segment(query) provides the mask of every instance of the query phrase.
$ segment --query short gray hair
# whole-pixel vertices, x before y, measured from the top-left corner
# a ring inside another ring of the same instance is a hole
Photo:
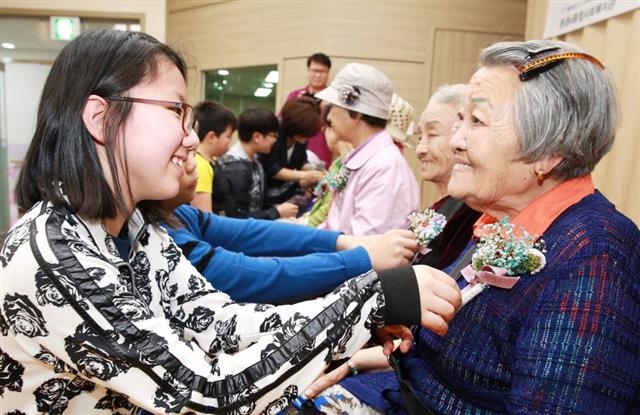
[[[452,85],[446,84],[441,85],[429,99],[429,103],[436,103],[458,105],[462,105],[469,89],[467,84],[454,84]]]
[[[550,172],[550,176],[566,180],[588,174],[611,148],[615,137],[618,107],[613,83],[607,71],[585,59],[564,59],[560,64],[530,80],[524,81],[513,102],[515,130],[520,142],[521,159],[530,162],[539,160],[546,156],[559,156],[564,159]],[[569,43],[552,40],[534,40],[523,42],[498,42],[481,51],[479,59],[481,66],[522,65],[530,51],[556,47],[560,49],[536,55],[537,58],[558,53],[573,52],[585,53],[581,48]]]

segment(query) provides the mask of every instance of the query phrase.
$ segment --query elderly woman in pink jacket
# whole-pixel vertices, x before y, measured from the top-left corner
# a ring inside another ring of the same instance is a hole
[[[419,187],[415,176],[390,135],[385,129],[389,115],[389,109],[393,93],[390,81],[382,72],[368,65],[356,63],[350,63],[338,73],[332,85],[315,95],[330,104],[327,118],[338,139],[351,143],[354,148],[344,163],[343,172],[335,176],[334,198],[326,220],[319,228],[337,230],[350,234],[361,235],[381,233],[394,228],[408,228],[407,216],[420,208]]]

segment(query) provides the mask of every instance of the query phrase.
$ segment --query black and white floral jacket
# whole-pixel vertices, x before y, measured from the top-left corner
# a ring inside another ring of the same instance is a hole
[[[349,281],[325,297],[291,306],[278,306],[234,303],[227,295],[214,289],[183,256],[172,240],[163,230],[147,223],[138,211],[128,223],[132,244],[128,263],[121,260],[111,238],[100,223],[83,220],[64,206],[55,207],[42,202],[33,207],[10,231],[0,251],[1,274],[0,285],[1,310],[0,321],[0,401],[3,413],[95,414],[134,413],[141,407],[156,413],[275,414],[300,393],[325,367],[330,360],[351,355],[369,339],[371,326],[383,324],[386,305],[381,285],[387,285],[373,271]]]

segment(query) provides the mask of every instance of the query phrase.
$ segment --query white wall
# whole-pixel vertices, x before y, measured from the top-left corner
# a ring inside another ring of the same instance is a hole
[[[9,219],[11,225],[17,218],[17,210],[13,198],[13,191],[20,167],[28,146],[34,133],[37,109],[43,86],[50,69],[50,65],[44,64],[14,63],[5,63],[4,68],[4,86],[1,91],[5,94],[2,98],[3,108],[3,134],[6,134],[6,151],[8,163],[7,177],[9,193],[8,197]]]
[[[13,145],[14,150],[28,145],[31,140],[35,127],[37,108],[44,83],[50,70],[51,66],[46,64],[14,63],[5,63],[5,77],[6,127],[7,140],[10,146]],[[9,160],[15,159],[23,154],[19,151],[15,154],[10,147],[8,151]]]

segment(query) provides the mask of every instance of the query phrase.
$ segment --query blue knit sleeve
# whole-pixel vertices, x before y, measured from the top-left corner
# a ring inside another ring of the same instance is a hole
[[[174,212],[186,226],[182,228],[168,228],[169,233],[190,261],[215,288],[225,292],[238,301],[274,303],[285,303],[317,297],[330,291],[346,280],[369,271],[372,266],[365,248],[360,247],[340,252],[321,252],[335,250],[335,242],[338,234],[334,232],[324,232],[297,225],[275,222],[246,219],[232,219],[204,213],[187,206],[182,206]],[[271,255],[267,257],[255,258],[247,254]],[[285,254],[294,255],[294,257],[280,257]]]
[[[232,251],[241,252],[253,256],[296,256],[321,252],[335,252],[337,239],[340,233],[332,231],[324,231],[286,222],[261,220],[257,219],[238,219],[211,215],[208,226],[202,229],[203,238],[214,246],[219,246]]]
[[[278,304],[296,302],[326,294],[348,279],[361,274],[371,269],[366,252],[363,248],[359,247],[351,250],[335,253],[327,253],[311,254],[294,258],[270,257],[255,258],[216,247],[212,260],[207,268],[200,271],[214,287],[227,293],[236,301],[243,301]]]

